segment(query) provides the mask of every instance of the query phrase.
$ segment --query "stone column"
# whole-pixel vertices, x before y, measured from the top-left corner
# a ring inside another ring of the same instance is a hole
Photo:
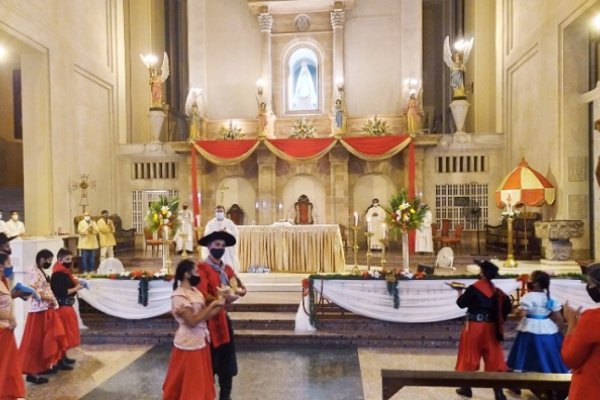
[[[425,194],[424,171],[425,151],[423,147],[415,147],[415,194],[417,195],[421,193]],[[408,151],[407,154],[407,159],[406,157],[408,167]]]
[[[264,147],[257,150],[258,177],[257,204],[256,216],[258,224],[272,224],[276,218],[276,206],[275,202],[276,184],[276,156]]]
[[[330,189],[331,197],[328,202],[329,206],[327,212],[328,217],[326,223],[336,223],[348,226],[350,216],[348,200],[349,198],[349,188],[348,165],[349,156],[347,151],[338,144],[329,152],[330,170]]]
[[[267,106],[267,111],[272,111],[272,83],[271,60],[271,33],[273,22],[273,17],[268,11],[268,6],[261,6],[259,11],[258,20],[261,38],[261,75],[260,77],[264,83],[262,89],[259,89],[259,96],[264,100]]]
[[[335,104],[335,100],[340,97],[341,93],[337,93],[341,90],[343,93],[344,69],[344,30],[345,14],[342,1],[336,1],[334,4],[334,10],[330,14],[333,31],[333,53],[332,57],[333,65],[332,71],[333,71],[332,81],[334,90],[333,91],[333,104]]]

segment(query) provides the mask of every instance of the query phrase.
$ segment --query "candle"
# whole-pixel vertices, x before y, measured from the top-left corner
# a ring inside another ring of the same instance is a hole
[[[385,240],[387,235],[387,227],[385,223],[382,223],[381,228],[381,238]]]
[[[280,202],[278,205],[279,210],[281,211],[283,207],[283,204]]]
[[[196,216],[196,226],[199,227],[200,225],[201,219],[200,221],[200,216],[198,213]]]
[[[357,212],[354,212],[354,225],[355,227],[358,226],[359,219],[358,214]]]
[[[367,217],[367,232],[371,232],[372,231],[371,228],[371,217]]]

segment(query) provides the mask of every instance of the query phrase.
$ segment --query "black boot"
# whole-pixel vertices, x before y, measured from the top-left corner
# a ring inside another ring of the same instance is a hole
[[[218,376],[219,388],[219,400],[231,400],[232,383],[233,377],[234,376],[228,375],[220,375]]]
[[[502,388],[493,388],[494,392],[495,400],[507,400],[506,396],[504,395],[503,390]]]
[[[31,383],[38,384],[43,384],[48,383],[49,380],[46,378],[40,376],[28,375],[26,377],[26,381]]]
[[[456,388],[456,393],[460,395],[465,397],[470,398],[472,397],[472,391],[470,387],[461,387],[457,389]]]

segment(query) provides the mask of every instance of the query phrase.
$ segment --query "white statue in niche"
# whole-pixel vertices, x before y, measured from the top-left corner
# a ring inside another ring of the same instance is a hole
[[[318,107],[318,98],[316,90],[316,86],[312,75],[308,67],[308,64],[306,60],[302,60],[299,74],[295,82],[295,85],[293,99],[291,106],[291,110],[316,110]]]

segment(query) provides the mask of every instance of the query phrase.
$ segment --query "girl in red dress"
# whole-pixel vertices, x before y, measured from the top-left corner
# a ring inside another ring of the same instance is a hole
[[[11,400],[24,398],[26,394],[25,385],[22,374],[22,369],[14,334],[14,330],[16,323],[12,310],[12,298],[22,296],[21,292],[11,292],[10,288],[10,284],[7,278],[12,275],[12,268],[8,254],[0,253],[0,356],[0,400]]]
[[[225,303],[224,299],[215,300],[206,306],[204,297],[196,287],[200,281],[194,262],[189,259],[181,261],[178,265],[176,271],[172,297],[172,313],[179,326],[174,338],[174,344],[165,381],[163,385],[163,400],[214,400],[215,396],[214,378],[211,365],[210,336],[206,321],[217,313]]]

